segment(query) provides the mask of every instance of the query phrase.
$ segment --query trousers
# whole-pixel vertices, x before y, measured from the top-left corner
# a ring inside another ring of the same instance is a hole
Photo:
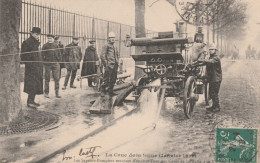
[[[73,70],[71,68],[67,68],[67,72],[64,83],[64,86],[68,86],[67,85],[70,77],[70,86],[74,85],[73,84],[77,73],[77,69]]]
[[[218,108],[216,107],[220,107],[219,101],[219,97],[218,95],[221,83],[221,81],[219,82],[209,82],[209,94],[213,102],[213,107]]]
[[[33,104],[35,99],[35,96],[37,95],[33,94],[28,94],[27,103],[28,104]]]
[[[105,88],[109,88],[110,91],[112,91],[115,83],[116,83],[117,76],[118,64],[114,64],[113,66],[109,65],[111,66],[106,66],[103,79],[103,84],[101,85]]]
[[[46,64],[44,65],[45,69],[45,88],[44,92],[47,94],[49,93],[49,89],[50,75],[51,70],[52,72],[53,77],[55,84],[55,92],[59,91],[59,87],[60,73],[60,64],[58,63],[53,63],[49,64]]]

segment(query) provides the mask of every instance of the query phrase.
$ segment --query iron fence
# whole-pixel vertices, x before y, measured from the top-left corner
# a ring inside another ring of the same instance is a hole
[[[61,42],[65,45],[69,44],[72,40],[72,36],[78,36],[80,39],[80,44],[83,53],[88,44],[88,41],[92,39],[96,40],[96,46],[98,54],[100,53],[102,46],[106,43],[107,39],[108,33],[112,31],[115,32],[118,41],[115,43],[118,47],[120,54],[121,58],[128,58],[134,51],[134,47],[129,48],[125,47],[123,41],[126,35],[127,34],[133,37],[135,36],[135,27],[105,20],[87,16],[83,14],[78,13],[74,13],[70,11],[63,9],[58,9],[51,6],[33,3],[27,0],[22,1],[22,15],[20,23],[20,29],[19,36],[20,46],[23,41],[29,37],[31,29],[35,26],[41,28],[42,32],[40,37],[41,45],[47,42],[47,34],[51,33],[60,37]],[[151,37],[157,34],[149,30],[145,30],[150,37]]]

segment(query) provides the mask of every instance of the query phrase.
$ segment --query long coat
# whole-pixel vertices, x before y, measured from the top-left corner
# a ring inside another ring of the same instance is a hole
[[[39,48],[40,42],[33,37],[31,35],[29,38],[22,43],[21,49],[22,55],[21,53],[21,60],[24,61],[38,61],[36,62],[25,62],[25,67],[24,86],[24,92],[28,93],[29,94],[43,94],[43,66],[41,56],[39,52]],[[27,53],[23,54],[25,52],[33,52],[31,53]]]
[[[65,52],[64,57],[66,62],[72,62],[70,63],[65,63],[66,70],[67,69],[75,70],[80,69],[80,62],[82,58],[82,54],[81,49],[77,44],[70,43],[72,44],[67,45],[65,49]]]
[[[97,66],[95,62],[91,62],[93,61],[99,61],[99,58],[96,51],[96,48],[95,48],[91,46],[90,46],[86,49],[85,53],[85,57],[84,55],[82,70],[81,72],[81,76],[91,75],[92,74],[96,74],[97,72]],[[89,60],[90,62],[88,62]]]

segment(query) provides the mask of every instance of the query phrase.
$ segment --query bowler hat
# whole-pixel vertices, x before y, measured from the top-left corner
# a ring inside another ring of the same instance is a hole
[[[41,33],[41,29],[38,27],[33,27],[31,32],[34,33],[40,34]]]
[[[97,42],[94,40],[90,40],[89,43],[91,44]]]
[[[52,34],[47,34],[47,37],[51,37],[54,38],[56,36]]]
[[[80,38],[76,36],[73,36],[72,39],[74,40],[78,40]]]

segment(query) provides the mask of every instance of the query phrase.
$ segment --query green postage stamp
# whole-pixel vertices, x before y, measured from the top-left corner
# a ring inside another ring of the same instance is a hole
[[[257,155],[257,129],[239,129],[221,128],[217,128],[216,133],[216,162],[249,162],[256,163]]]

